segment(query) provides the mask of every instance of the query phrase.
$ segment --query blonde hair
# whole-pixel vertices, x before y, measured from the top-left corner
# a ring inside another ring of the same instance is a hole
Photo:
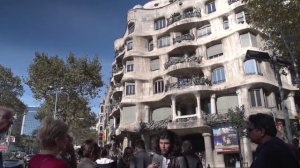
[[[48,117],[44,119],[38,131],[37,137],[42,149],[48,149],[52,148],[56,146],[56,138],[64,138],[68,133],[68,126],[61,120],[55,120],[52,118]]]

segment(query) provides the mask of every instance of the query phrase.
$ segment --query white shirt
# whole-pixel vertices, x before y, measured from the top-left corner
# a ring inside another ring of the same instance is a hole
[[[168,159],[165,157],[163,157],[163,159],[162,163],[161,168],[168,168],[168,165],[170,161],[170,159]]]

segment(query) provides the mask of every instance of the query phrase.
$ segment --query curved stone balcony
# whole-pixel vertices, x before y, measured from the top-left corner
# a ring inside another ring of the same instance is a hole
[[[120,97],[122,95],[123,89],[122,85],[119,83],[117,83],[112,89],[112,94],[113,92],[112,96],[115,97]]]
[[[120,113],[119,104],[120,106],[120,101],[114,101],[116,102],[112,102],[111,105],[111,112],[109,116],[115,116]]]
[[[122,78],[123,72],[123,67],[113,67],[112,70],[113,75],[114,79],[118,81]]]
[[[115,57],[117,57],[123,54],[124,54],[125,50],[124,45],[121,46],[117,49],[115,51]]]
[[[181,63],[195,63],[200,64],[202,60],[202,56],[198,57],[199,56],[193,56],[189,57],[183,57],[175,59],[170,60],[164,64],[165,69],[167,69],[173,65],[175,65]]]

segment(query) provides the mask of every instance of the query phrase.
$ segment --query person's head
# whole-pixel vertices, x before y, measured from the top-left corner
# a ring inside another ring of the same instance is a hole
[[[107,158],[109,155],[109,151],[106,147],[102,147],[104,148],[101,148],[100,153],[100,158]]]
[[[185,140],[182,144],[182,153],[184,154],[188,154],[193,152],[191,151],[193,151],[191,142],[189,140]]]
[[[68,126],[61,120],[55,120],[52,118],[48,117],[43,120],[41,125],[38,131],[37,137],[42,149],[51,150],[58,152],[64,150],[68,142]]]
[[[174,146],[175,137],[174,133],[171,132],[167,130],[163,130],[159,136],[159,145],[160,153],[165,156],[169,154],[171,151],[171,150]]]
[[[293,138],[292,141],[293,146],[294,146],[298,148],[299,146],[299,142],[298,138]]]
[[[13,124],[14,114],[14,110],[11,108],[6,107],[2,106],[0,106],[0,133],[2,133],[8,130],[11,125]]]
[[[134,152],[133,148],[129,147],[126,147],[124,150],[123,155],[123,159],[125,163],[125,164],[129,164],[130,160],[134,157]]]
[[[248,120],[249,122],[248,131],[248,135],[252,142],[259,144],[263,143],[265,140],[271,137],[275,137],[277,132],[275,124],[273,117],[267,114],[257,113],[259,114],[250,115]]]
[[[78,155],[82,158],[89,158],[93,160],[94,161],[98,158],[99,154],[99,149],[98,145],[94,140],[90,139],[86,140],[85,140],[83,144],[82,144],[80,149],[78,151]]]
[[[143,140],[141,139],[139,139],[135,141],[134,145],[136,149],[144,149],[145,151],[145,144]]]

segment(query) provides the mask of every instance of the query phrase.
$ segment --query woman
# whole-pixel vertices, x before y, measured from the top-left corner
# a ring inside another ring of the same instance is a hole
[[[52,118],[47,118],[45,119],[44,119],[38,131],[37,137],[39,142],[41,146],[41,148],[40,152],[31,159],[29,163],[29,168],[69,168],[64,160],[58,158],[59,153],[64,150],[66,145],[67,145],[68,139],[68,127],[63,121],[59,120],[55,120]]]
[[[78,168],[96,168],[97,166],[96,162],[94,161],[98,158],[99,154],[99,148],[96,142],[91,139],[87,140],[86,140],[79,150],[78,153],[80,157],[81,158],[79,163],[77,167]]]
[[[135,167],[134,162],[134,152],[133,148],[129,147],[127,147],[124,149],[124,153],[122,157],[119,161],[118,164],[118,168],[133,168]]]

